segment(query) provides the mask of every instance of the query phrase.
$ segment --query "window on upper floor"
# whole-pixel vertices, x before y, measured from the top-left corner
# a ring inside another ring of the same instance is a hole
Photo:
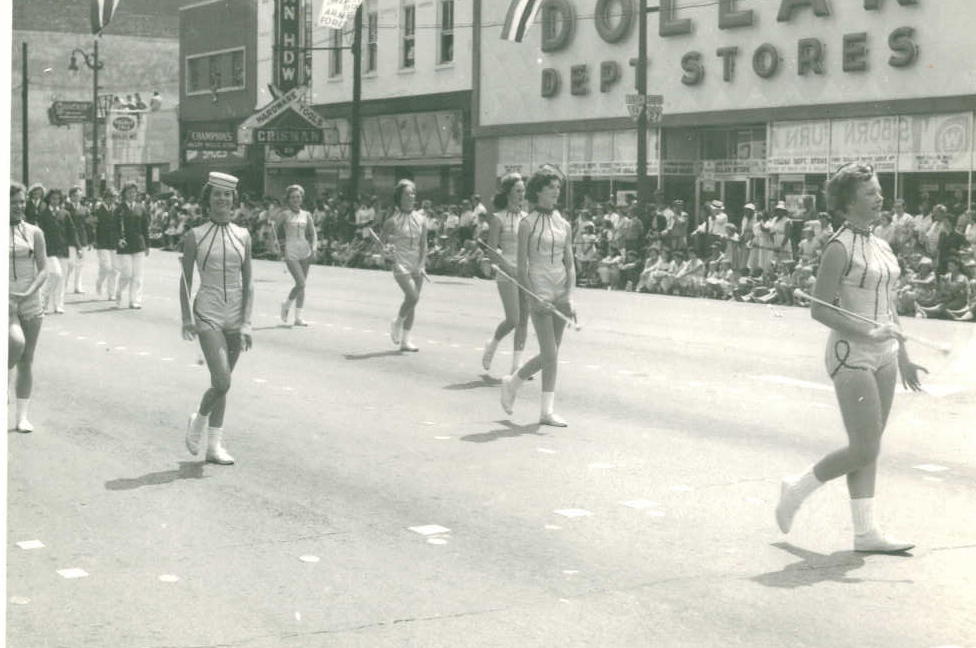
[[[401,29],[402,39],[401,50],[402,54],[401,59],[401,68],[406,69],[411,69],[415,67],[416,18],[416,6],[412,3],[408,4],[404,4],[401,9]]]
[[[438,23],[439,32],[438,47],[438,64],[451,63],[454,59],[454,8],[455,4],[454,0],[440,0],[438,7],[439,18]]]
[[[336,78],[342,76],[343,59],[343,50],[337,49],[329,50],[329,78]],[[343,47],[343,31],[339,29],[330,30],[328,39],[330,47]]]
[[[243,47],[233,49],[186,56],[186,95],[244,89],[246,85],[245,74],[245,51]]]
[[[377,71],[378,63],[378,12],[375,8],[375,3],[371,3],[366,18],[366,25],[367,33],[366,42],[365,73],[372,73]]]

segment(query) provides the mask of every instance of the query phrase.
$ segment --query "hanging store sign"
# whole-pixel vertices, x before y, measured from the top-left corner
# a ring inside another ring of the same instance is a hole
[[[324,144],[324,139],[323,130],[310,128],[305,129],[299,128],[270,128],[266,129],[255,129],[254,134],[255,142],[259,144],[288,145],[301,146],[317,144]]]
[[[976,147],[973,134],[973,112],[953,114],[906,116],[900,119],[900,131],[898,166],[899,171],[969,171]]]
[[[302,0],[275,0],[275,41],[273,61],[274,65],[273,83],[280,90],[287,91],[301,84],[304,68],[304,57],[301,48],[301,37],[304,31],[301,14]]]
[[[184,149],[191,150],[224,151],[236,150],[238,146],[235,129],[229,125],[224,126],[184,126]]]
[[[318,22],[318,26],[334,29],[342,29],[353,16],[358,8],[362,4],[362,0],[323,0],[319,15]]]
[[[54,101],[48,111],[50,122],[57,126],[70,124],[92,122],[93,103],[89,101]]]

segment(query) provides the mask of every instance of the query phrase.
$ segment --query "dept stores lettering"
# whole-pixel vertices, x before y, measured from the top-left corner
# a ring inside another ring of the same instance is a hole
[[[648,16],[648,94],[663,95],[664,126],[677,116],[692,114],[966,96],[974,94],[976,47],[970,24],[975,0],[673,0],[652,0],[661,10]],[[544,0],[538,24],[519,45],[489,35],[482,41],[480,127],[628,117],[626,96],[634,92],[637,46],[637,0]],[[500,32],[509,2],[482,2],[482,23]]]

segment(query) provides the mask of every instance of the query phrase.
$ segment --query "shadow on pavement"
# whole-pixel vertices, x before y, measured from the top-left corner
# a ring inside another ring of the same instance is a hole
[[[284,323],[279,323],[279,324],[260,327],[253,327],[252,331],[278,330],[281,329],[290,329],[293,327]]]
[[[505,426],[504,428],[464,436],[459,438],[463,441],[478,443],[484,443],[493,441],[503,438],[512,438],[530,434],[541,436],[547,435],[539,432],[540,424],[536,423],[525,425],[517,425],[509,420],[500,420],[495,422]]]
[[[815,585],[828,582],[851,584],[871,582],[914,583],[910,580],[886,580],[853,578],[847,574],[864,566],[866,554],[852,551],[838,551],[827,555],[818,553],[797,547],[787,542],[778,542],[771,545],[800,558],[799,562],[791,563],[779,571],[762,574],[749,579],[765,586],[780,588],[794,588]],[[897,554],[887,554],[902,557],[911,557],[910,553],[905,552]]]
[[[85,310],[80,310],[76,312],[83,315],[104,313],[111,312],[123,313],[135,309],[123,308],[118,308],[114,305],[104,308],[93,309]]]
[[[445,390],[468,390],[485,387],[494,387],[501,384],[501,380],[490,376],[489,374],[481,374],[478,380],[471,381],[464,383],[451,384],[444,387]]]
[[[383,357],[404,355],[404,352],[398,350],[393,350],[378,352],[374,352],[359,354],[344,354],[343,357],[347,360],[364,360]]]
[[[187,479],[201,479],[205,478],[203,471],[205,462],[201,461],[193,462],[179,462],[179,469],[151,473],[135,478],[121,478],[105,482],[106,490],[131,490],[142,487],[168,484],[178,480]]]

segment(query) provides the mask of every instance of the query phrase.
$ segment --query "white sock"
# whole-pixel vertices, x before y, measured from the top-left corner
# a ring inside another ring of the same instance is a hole
[[[544,416],[550,415],[554,413],[554,406],[555,392],[542,392],[541,405],[541,414]]]
[[[296,306],[295,311],[295,319],[297,320],[301,320],[302,318],[302,308],[297,308]]]
[[[410,346],[411,344],[410,337],[411,331],[408,329],[403,329],[401,336],[401,344],[405,346]]]
[[[16,419],[18,423],[26,421],[28,417],[30,401],[30,398],[16,398]]]
[[[811,466],[809,470],[802,474],[789,479],[788,480],[795,492],[799,495],[801,500],[807,497],[823,484],[816,477]]]
[[[212,450],[220,446],[222,441],[222,427],[212,427],[208,427],[208,448]]]
[[[520,361],[522,353],[521,349],[513,351],[512,366],[512,373],[516,374],[521,365]]]
[[[859,498],[850,500],[853,524],[855,534],[860,535],[867,533],[875,529],[874,516],[874,498]]]

